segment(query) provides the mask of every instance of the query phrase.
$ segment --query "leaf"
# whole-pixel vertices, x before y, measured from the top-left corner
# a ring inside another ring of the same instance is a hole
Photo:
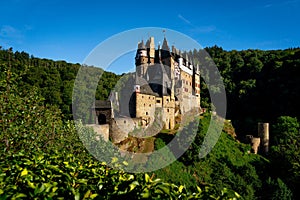
[[[34,195],[36,195],[43,192],[45,190],[45,186],[43,183],[42,186],[38,188],[37,186],[35,190],[34,192]]]
[[[145,192],[142,193],[142,198],[149,198],[150,197],[150,193],[147,189],[143,191]]]
[[[134,179],[134,175],[130,174],[128,178],[128,180],[133,180]]]
[[[145,179],[146,183],[150,182],[150,176],[147,174],[145,174]]]
[[[157,187],[158,189],[166,194],[170,195],[170,189],[167,187],[163,185],[161,185]],[[157,189],[156,191],[158,191]]]
[[[33,189],[35,189],[36,188],[34,184],[35,183],[33,183],[29,181],[27,181],[29,187]]]
[[[197,185],[197,189],[199,193],[202,193],[202,191],[200,187],[198,186]]]
[[[99,195],[97,194],[92,194],[92,196],[91,194],[89,198],[93,199],[97,197]]]
[[[140,184],[136,181],[133,182],[129,185],[130,189],[129,191],[132,191],[135,187],[139,185]]]
[[[75,200],[80,200],[80,193],[78,192],[76,192],[75,196]]]
[[[57,192],[55,191],[59,188],[57,187],[53,187],[52,190],[52,192]]]
[[[241,198],[241,196],[236,192],[234,192],[234,193],[237,198]]]
[[[181,184],[178,189],[181,194],[184,188],[183,184],[182,186]]]
[[[25,176],[29,173],[28,172],[26,168],[21,172],[21,176]]]
[[[91,193],[91,191],[89,189],[84,195],[83,199],[88,198],[89,198],[89,197]]]
[[[23,197],[27,197],[27,195],[22,193],[18,193],[20,194],[16,194],[13,198],[14,199],[22,198]]]

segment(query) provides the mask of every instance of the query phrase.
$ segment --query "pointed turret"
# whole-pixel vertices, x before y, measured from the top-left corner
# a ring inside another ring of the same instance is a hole
[[[137,76],[144,76],[144,73],[145,75],[147,69],[146,69],[148,61],[148,56],[146,46],[145,47],[144,42],[142,39],[142,41],[138,43],[138,47],[135,59],[136,68]]]
[[[136,59],[136,65],[140,65],[146,63],[147,63],[148,59],[146,47],[145,46],[143,40],[142,41],[138,43],[138,47],[135,59]]]
[[[138,49],[141,50],[146,50],[146,47],[143,40],[142,41],[138,43]]]
[[[189,54],[185,53],[185,62],[186,60],[185,66],[188,67],[189,67],[189,60],[188,55]]]
[[[161,53],[162,59],[167,58],[169,58],[171,55],[170,49],[168,45],[168,43],[166,39],[165,37],[162,45]]]
[[[165,37],[164,38],[163,45],[162,46],[162,50],[169,51],[170,51],[168,44],[168,43]]]

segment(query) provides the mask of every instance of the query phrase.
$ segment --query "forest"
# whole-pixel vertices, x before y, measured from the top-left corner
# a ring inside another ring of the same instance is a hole
[[[76,126],[88,137],[95,137],[93,131],[81,125],[75,125],[73,121],[72,110],[72,92],[77,73],[80,68],[87,68],[93,74],[102,74],[95,95],[96,99],[107,99],[111,90],[122,76],[96,67],[38,58],[23,52],[13,51],[13,49],[0,49],[0,95],[1,127],[0,143],[1,147],[0,166],[0,199],[129,199],[287,199],[299,199],[300,173],[300,123],[299,96],[300,48],[281,50],[264,51],[260,50],[227,51],[217,46],[202,49],[188,52],[200,65],[208,67],[212,62],[216,65],[222,76],[227,96],[227,119],[220,138],[210,154],[201,160],[198,156],[199,150],[212,117],[209,112],[201,116],[196,137],[187,152],[179,159],[167,167],[150,173],[131,174],[123,171],[121,165],[127,165],[121,160],[111,161],[119,166],[120,170],[110,168],[103,162],[97,160],[87,152],[77,134]],[[257,134],[257,122],[270,122],[270,150],[267,156],[249,153],[251,146],[243,143],[244,135]],[[214,109],[209,97],[209,92],[218,93],[219,82],[209,86],[202,77],[201,84],[201,106],[210,110]],[[163,148],[174,136],[167,134],[159,134],[155,139],[155,149]],[[201,76],[208,80],[212,75],[202,67]],[[108,153],[112,151],[109,149],[102,150]],[[83,84],[81,88],[89,90]],[[82,113],[88,108],[83,108]]]

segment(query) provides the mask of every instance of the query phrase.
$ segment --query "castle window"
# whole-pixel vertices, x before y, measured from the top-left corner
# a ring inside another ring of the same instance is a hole
[[[149,98],[150,100],[150,95]]]
[[[146,112],[146,115],[148,115],[148,112]]]
[[[144,106],[145,108],[145,103]]]
[[[151,107],[151,104],[149,104],[149,107]]]
[[[160,100],[156,100],[156,103],[160,103]]]
[[[144,98],[144,96],[141,97]]]
[[[126,120],[124,120],[124,124],[126,124]]]
[[[169,109],[167,109],[167,112],[169,112]]]

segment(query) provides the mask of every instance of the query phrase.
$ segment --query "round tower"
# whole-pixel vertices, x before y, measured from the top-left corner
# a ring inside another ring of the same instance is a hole
[[[258,123],[258,135],[260,138],[260,148],[263,153],[267,154],[269,150],[269,123]]]
[[[140,77],[145,75],[146,74],[146,70],[148,61],[148,58],[146,46],[144,44],[143,39],[142,41],[138,43],[138,47],[135,59],[136,71],[137,75]]]

